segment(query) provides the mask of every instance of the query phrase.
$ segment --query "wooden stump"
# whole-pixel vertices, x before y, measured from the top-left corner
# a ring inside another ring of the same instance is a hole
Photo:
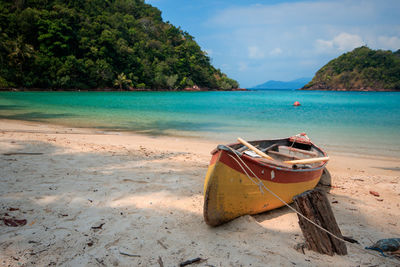
[[[318,190],[310,190],[298,195],[293,198],[296,210],[309,219],[335,235],[343,239],[343,237],[336,221],[329,202],[326,196],[326,194]],[[298,215],[300,228],[306,240],[306,245],[308,249],[313,250],[322,254],[334,255],[335,252],[339,255],[347,255],[347,249],[344,242],[334,237],[307,221],[302,217]]]

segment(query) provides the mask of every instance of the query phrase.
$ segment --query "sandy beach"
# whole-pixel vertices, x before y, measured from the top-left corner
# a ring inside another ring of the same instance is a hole
[[[324,187],[343,235],[356,239],[361,244],[348,246],[348,256],[328,256],[305,250],[305,254],[293,248],[304,241],[296,215],[286,207],[255,216],[244,216],[219,227],[211,228],[205,224],[202,216],[203,200],[203,183],[210,158],[210,151],[219,144],[215,141],[191,138],[141,135],[132,133],[103,132],[96,129],[81,129],[31,122],[0,120],[0,218],[26,219],[26,225],[15,227],[7,226],[4,220],[0,220],[0,266],[178,266],[182,262],[199,257],[205,260],[195,266],[394,266],[396,261],[381,257],[375,252],[362,250],[379,239],[400,237],[400,159],[347,154],[338,152],[327,151],[331,158],[327,168],[331,176],[331,188]],[[376,191],[380,196],[373,196],[369,191]]]

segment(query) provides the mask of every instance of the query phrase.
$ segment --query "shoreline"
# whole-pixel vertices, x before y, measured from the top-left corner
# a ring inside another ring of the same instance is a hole
[[[400,92],[400,89],[342,89],[336,89],[318,88],[301,88],[296,90],[305,91],[326,91],[343,92]]]
[[[245,88],[235,88],[223,90],[221,89],[199,88],[186,88],[177,90],[165,89],[140,89],[136,88],[126,89],[104,88],[80,89],[56,89],[34,88],[0,88],[0,92],[10,92],[8,91],[17,92],[154,92],[196,92],[219,91],[249,91]]]
[[[64,123],[46,122],[42,121],[20,120],[0,118],[0,127],[3,121],[7,125],[13,124],[17,125],[20,124],[31,125],[33,130],[35,127],[51,129],[55,127],[59,127],[58,130],[44,132],[44,131],[21,129],[24,132],[35,133],[58,134],[67,133],[66,129],[74,129],[74,133],[80,133],[79,129],[83,133],[89,133],[95,135],[136,135],[144,137],[157,138],[181,138],[194,141],[198,140],[202,142],[210,142],[216,144],[215,146],[222,144],[233,143],[237,141],[233,139],[228,142],[220,139],[201,136],[197,136],[181,133],[183,134],[152,134],[154,133],[138,130],[139,131],[124,129],[107,129],[92,127],[81,127],[71,126]],[[400,157],[393,155],[372,153],[374,152],[369,148],[364,148],[363,152],[358,151],[353,151],[349,152],[349,146],[341,147],[336,145],[332,146],[328,145],[323,146],[318,143],[315,145],[321,146],[328,154],[341,155],[347,157],[355,157],[369,159],[377,159],[391,161],[399,161]],[[0,128],[0,131],[6,132],[9,131],[16,131],[13,128],[5,129]],[[17,127],[19,130],[21,127]],[[285,136],[280,137],[284,138]]]
[[[303,91],[318,91],[349,92],[400,92],[400,89],[337,89],[315,88],[281,89],[265,89],[243,88],[221,89],[199,88],[186,88],[177,90],[165,89],[139,89],[135,88],[129,89],[102,88],[82,89],[55,89],[33,88],[0,88],[0,92],[201,92],[220,91],[224,92],[247,91]]]
[[[333,256],[321,255],[305,249],[305,255],[293,248],[304,240],[297,222],[297,216],[287,208],[282,208],[254,216],[245,216],[216,228],[210,228],[204,222],[202,216],[203,194],[203,182],[211,156],[210,152],[218,143],[213,141],[194,138],[163,136],[150,136],[132,133],[126,134],[99,133],[96,129],[74,128],[51,124],[1,119],[0,124],[0,181],[1,217],[7,216],[28,220],[25,226],[9,227],[0,220],[0,262],[4,265],[45,265],[49,264],[75,266],[99,265],[140,266],[159,266],[159,258],[167,266],[176,266],[181,262],[198,257],[208,260],[201,265],[209,264],[215,266],[272,266],[283,265],[318,266],[393,265],[375,252],[367,253],[361,249],[380,239],[396,237],[400,231],[400,193],[400,161],[344,155],[329,152],[331,159],[327,166],[332,184],[328,194],[336,219],[343,234],[359,241],[361,250],[348,245],[349,254],[345,256]],[[379,197],[369,194],[371,190],[378,192]]]
[[[0,133],[16,133],[37,134],[66,135],[64,134],[103,136],[120,136],[136,138],[140,140],[160,140],[161,143],[165,142],[169,142],[172,140],[185,143],[190,142],[196,142],[209,148],[201,152],[206,155],[211,155],[210,152],[220,144],[234,143],[236,140],[225,143],[221,140],[217,139],[212,139],[205,137],[199,137],[187,135],[168,135],[162,134],[158,135],[150,134],[144,132],[129,130],[106,130],[99,128],[74,127],[62,124],[43,122],[21,120],[5,119],[0,119]],[[348,159],[370,160],[395,163],[398,163],[398,167],[400,170],[400,157],[391,156],[379,154],[371,154],[352,152],[335,147],[334,149],[326,149],[326,146],[321,148],[330,156]],[[42,130],[34,130],[38,128]]]

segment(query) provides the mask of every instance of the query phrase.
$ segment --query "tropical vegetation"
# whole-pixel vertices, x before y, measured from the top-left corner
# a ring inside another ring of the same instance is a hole
[[[342,55],[331,61],[320,69],[309,83],[302,88],[305,89],[362,90],[400,90],[400,49],[395,52],[380,50],[373,50],[365,46],[362,46]]]
[[[8,1],[0,0],[0,88],[84,89],[107,88],[113,87],[117,89],[140,88],[179,90],[188,87],[197,86],[201,88],[222,89],[238,88],[238,83],[211,65],[210,58],[201,49],[190,34],[167,22],[163,22],[160,10],[140,0],[18,0]]]

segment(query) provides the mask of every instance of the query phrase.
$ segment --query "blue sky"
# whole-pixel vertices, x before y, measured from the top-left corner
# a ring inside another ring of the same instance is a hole
[[[214,66],[220,69],[230,77],[237,80],[242,87],[251,87],[265,82],[269,80],[280,80],[287,81],[303,77],[313,77],[316,71],[332,59],[363,44],[375,49],[394,50],[400,49],[400,0],[357,0],[283,1],[274,0],[268,1],[240,0],[147,0],[145,1],[161,10],[164,21],[168,21],[192,35],[204,51],[208,53]]]

